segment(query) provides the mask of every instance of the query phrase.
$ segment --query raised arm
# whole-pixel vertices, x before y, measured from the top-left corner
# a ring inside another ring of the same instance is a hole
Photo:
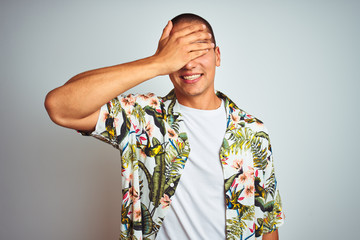
[[[204,24],[195,24],[173,33],[171,32],[173,24],[169,21],[162,33],[156,53],[152,56],[132,62],[122,64],[88,71],[76,75],[63,85],[53,90],[47,94],[45,101],[45,107],[51,119],[57,124],[66,127],[79,130],[90,131],[94,129],[97,121],[100,107],[115,97],[135,86],[145,81],[160,75],[166,75],[178,70],[183,67],[186,63],[204,54],[214,46],[209,40],[211,36],[205,29]]]

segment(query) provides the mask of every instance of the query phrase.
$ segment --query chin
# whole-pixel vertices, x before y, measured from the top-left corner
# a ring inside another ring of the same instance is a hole
[[[204,92],[199,89],[183,89],[179,92],[181,92],[181,94],[184,94],[182,95],[193,97],[201,95]]]

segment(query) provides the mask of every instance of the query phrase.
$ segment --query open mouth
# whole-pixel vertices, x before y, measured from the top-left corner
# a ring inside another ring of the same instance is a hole
[[[191,75],[181,76],[181,78],[188,81],[192,81],[197,79],[201,77],[203,74],[193,74],[195,75]]]

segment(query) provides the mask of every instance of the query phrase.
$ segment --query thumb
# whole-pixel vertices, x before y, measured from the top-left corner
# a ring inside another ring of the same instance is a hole
[[[171,31],[173,26],[172,22],[169,20],[167,24],[163,30],[162,37],[161,35],[160,41],[161,41],[167,38],[168,37],[169,37]]]

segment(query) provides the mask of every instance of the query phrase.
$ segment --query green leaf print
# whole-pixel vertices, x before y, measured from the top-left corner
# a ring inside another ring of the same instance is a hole
[[[149,185],[147,185],[150,191],[151,191],[152,184],[151,186],[152,177],[149,171],[146,167],[142,161],[138,161],[138,165],[140,169],[142,169],[145,174],[148,184]]]
[[[136,103],[134,106],[133,111],[132,109],[131,115],[136,117],[136,119],[138,119],[141,124],[145,126],[146,124],[145,115],[146,115],[144,110],[140,105]]]
[[[264,212],[271,212],[273,210],[274,202],[275,201],[264,202],[266,201],[262,198],[259,197],[255,198],[255,206],[261,207],[259,208]]]
[[[243,172],[242,168],[239,172],[233,175],[227,179],[225,181],[225,192],[227,192],[230,188],[235,178],[237,178],[240,174],[244,173]]]
[[[152,178],[152,185],[153,187],[150,192],[150,198],[156,208],[157,207],[159,206],[161,197],[163,196],[165,183],[165,155],[166,154],[162,153],[155,156],[155,164],[156,164]],[[153,145],[158,145],[160,144],[159,139],[158,141],[155,137],[152,139]]]
[[[173,109],[175,105],[176,101],[177,100],[173,99],[172,100],[169,105],[168,108],[168,113],[169,115],[173,115]],[[169,95],[168,95],[169,97],[171,96]],[[172,95],[171,97],[173,97]]]
[[[222,147],[227,150],[229,149],[229,144],[226,138],[224,138],[223,141]]]
[[[268,153],[267,148],[262,149],[263,144],[262,143],[262,139],[259,137],[253,137],[251,141],[251,150],[253,155],[254,167],[259,169],[261,170],[265,170],[265,167],[266,169],[268,163],[267,162]]]
[[[107,104],[108,112],[109,110],[109,115],[113,116],[111,117],[116,117],[122,109],[121,105],[118,98],[114,98],[110,101],[111,102]]]
[[[154,108],[149,106],[145,106],[144,109],[147,114],[153,117],[154,122],[157,127],[158,127],[160,131],[163,136],[166,134],[166,128],[163,120],[163,116],[162,114],[157,112]]]
[[[227,234],[227,239],[236,240],[241,239],[244,230],[247,226],[247,225],[245,221],[246,220],[250,221],[253,220],[255,213],[254,207],[252,206],[244,206],[238,217],[233,217],[232,219],[228,219],[227,222],[227,230],[226,228]]]
[[[177,185],[180,179],[180,175],[176,175],[178,176],[172,178],[168,181],[166,181],[165,188],[165,192],[169,197],[173,196],[175,192],[175,188]],[[171,186],[173,182],[173,184],[175,185]]]
[[[281,217],[281,199],[279,194],[277,194],[275,199],[273,207],[273,211],[269,212],[266,214],[265,214],[263,230],[264,230],[264,233],[267,233],[273,231],[276,226],[276,225],[280,223],[282,218]],[[280,216],[277,215],[279,214]]]
[[[134,154],[136,150],[136,145],[134,144],[129,144],[126,149],[122,154],[121,156],[122,162],[122,166],[125,170],[130,164],[133,168],[133,170],[136,170],[138,167],[138,163],[137,165],[138,159],[136,158],[136,154]]]
[[[255,178],[255,190],[256,188],[255,195],[255,206],[258,206],[263,212],[267,212],[272,211],[273,207],[274,201],[270,201],[266,202],[267,197],[268,199],[268,194],[269,194],[264,188],[260,186],[260,182],[261,182],[260,178],[256,177]]]
[[[142,221],[132,223],[135,230],[141,230],[143,234],[149,234],[152,232],[153,224],[151,215],[149,211],[146,206],[142,203],[141,204],[141,209]]]
[[[259,131],[261,132],[258,132],[253,136],[258,137],[264,138],[270,142],[269,135],[263,131]]]
[[[187,141],[188,138],[186,133],[180,133],[177,135],[181,138],[179,139],[182,139],[183,142]]]
[[[117,142],[120,143],[124,140],[124,138],[128,135],[130,130],[131,124],[129,120],[126,115],[126,113],[124,109],[122,109],[121,112],[122,113],[122,117],[124,120],[124,121],[121,126],[120,133],[120,134],[117,138]]]
[[[274,168],[272,168],[272,171],[270,176],[266,181],[265,185],[265,189],[266,193],[271,195],[273,199],[275,195],[276,184],[275,173]]]
[[[227,130],[227,132],[230,132],[229,140],[235,141],[234,142],[229,148],[230,152],[237,154],[240,150],[246,150],[250,149],[251,145],[251,138],[253,134],[253,131],[249,128],[241,128],[237,131]]]

